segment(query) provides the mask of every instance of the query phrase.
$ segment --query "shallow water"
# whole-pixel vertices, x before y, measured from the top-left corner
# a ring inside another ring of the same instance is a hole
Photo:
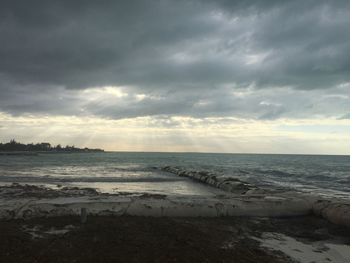
[[[187,178],[180,177],[163,172],[157,169],[166,166],[176,166],[192,170],[209,170],[219,176],[233,176],[257,185],[267,187],[279,187],[296,189],[302,191],[346,198],[350,196],[350,156],[321,156],[299,155],[265,155],[243,154],[215,154],[193,153],[135,153],[108,152],[104,153],[40,154],[36,156],[0,156],[0,183],[6,183],[13,182],[72,185],[96,187],[103,191],[111,192],[122,191],[151,192],[177,194],[217,194],[219,191],[194,182]]]

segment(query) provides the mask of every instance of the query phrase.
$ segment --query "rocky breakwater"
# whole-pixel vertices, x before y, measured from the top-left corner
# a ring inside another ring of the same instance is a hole
[[[167,166],[160,169],[162,170],[180,176],[187,177],[220,189],[227,192],[241,196],[243,198],[249,198],[253,196],[265,196],[264,199],[281,199],[288,198],[287,202],[291,204],[293,201],[302,200],[311,205],[310,213],[324,218],[333,223],[345,226],[350,227],[350,200],[347,200],[335,198],[327,198],[305,193],[293,192],[285,190],[283,191],[272,189],[263,189],[235,178],[222,176],[217,175],[208,171],[202,171],[188,170],[178,167],[174,167]]]
[[[209,185],[223,190],[224,191],[229,192],[235,194],[255,194],[264,193],[266,190],[261,189],[251,184],[242,181],[237,178],[227,177],[223,176],[219,176],[213,173],[206,171],[187,170],[177,167],[165,166],[161,170],[184,177],[188,177],[195,180]]]

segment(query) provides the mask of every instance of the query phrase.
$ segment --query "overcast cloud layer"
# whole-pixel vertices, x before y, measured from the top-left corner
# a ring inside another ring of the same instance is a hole
[[[202,1],[198,0],[156,1],[89,1],[53,0],[9,1],[3,0],[0,6],[0,111],[14,115],[33,114],[66,115],[91,115],[116,119],[144,116],[164,115],[202,117],[235,117],[251,119],[304,118],[350,118],[350,1],[297,0],[293,1]]]

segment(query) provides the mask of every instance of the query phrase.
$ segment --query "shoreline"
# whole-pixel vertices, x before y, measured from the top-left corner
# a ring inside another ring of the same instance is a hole
[[[0,187],[0,262],[96,262],[100,260],[106,262],[136,262],[233,262],[252,262],[291,263],[296,261],[306,263],[311,261],[344,263],[349,261],[350,229],[346,221],[339,221],[331,223],[334,218],[339,218],[341,207],[336,203],[325,205],[326,200],[308,199],[301,195],[291,192],[264,194],[237,195],[230,193],[211,197],[205,196],[187,196],[121,192],[113,194],[99,192],[92,188],[64,187],[53,189],[41,186],[14,184]],[[327,218],[327,212],[330,208],[337,209],[330,214],[338,216]],[[319,204],[318,211],[322,214],[316,215],[315,204]],[[88,257],[84,256],[89,249]]]
[[[311,215],[322,217],[333,223],[350,227],[350,202],[333,198],[327,199],[295,192],[272,192],[268,193],[254,192],[248,192],[244,194],[227,194],[208,196],[189,196],[123,192],[115,193],[100,193],[95,188],[62,187],[54,189],[42,186],[14,184],[0,186],[0,219],[8,220],[24,218],[79,215],[82,208],[86,209],[87,213],[93,215],[120,215],[166,217],[208,217],[235,216],[258,217],[287,217]],[[237,181],[228,180],[236,185]]]
[[[308,215],[312,209],[312,203],[308,200],[285,193],[284,196],[265,196],[261,195],[243,196],[224,195],[210,196],[197,196],[165,195],[145,193],[119,193],[111,194],[98,192],[92,188],[65,187],[61,189],[51,189],[39,186],[12,184],[12,185],[0,187],[0,219],[10,220],[11,219],[74,215],[79,215],[82,207],[87,210],[88,214],[95,215],[105,214],[116,215],[146,216],[161,217],[167,216],[174,217],[209,217],[232,216],[245,216],[276,217]]]

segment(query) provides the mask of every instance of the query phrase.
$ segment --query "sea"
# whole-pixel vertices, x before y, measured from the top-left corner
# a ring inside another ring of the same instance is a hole
[[[282,188],[326,196],[350,199],[350,156],[308,155],[244,154],[196,153],[158,153],[136,152],[102,152],[100,153],[42,153],[35,155],[0,155],[0,185],[14,183],[44,185],[48,187],[57,188],[66,186],[71,187],[93,187],[102,192],[115,193],[151,193],[173,195],[213,195],[220,194],[221,190],[196,182],[191,179],[164,172],[161,168],[167,166],[171,166],[193,171],[209,171],[219,176],[234,177],[260,187]]]

